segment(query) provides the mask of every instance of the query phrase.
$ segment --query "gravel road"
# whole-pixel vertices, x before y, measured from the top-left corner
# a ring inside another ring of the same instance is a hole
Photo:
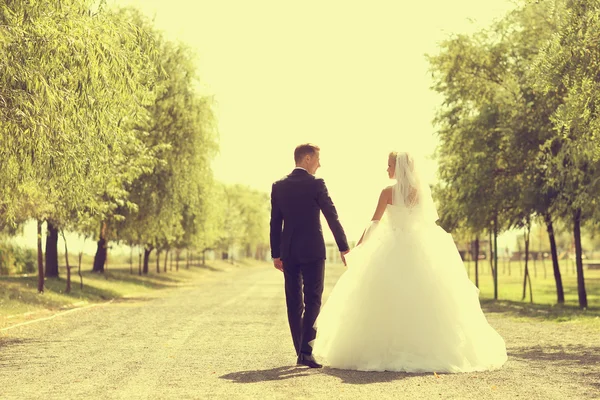
[[[286,320],[282,275],[270,266],[226,268],[199,275],[199,279],[184,287],[161,291],[144,298],[129,298],[60,315],[54,318],[0,332],[0,399],[315,399],[586,399],[600,399],[600,332],[578,323],[560,323],[515,320],[496,313],[487,313],[490,322],[506,340],[510,358],[502,370],[492,372],[468,374],[418,374],[345,371],[327,368],[315,370],[295,366],[295,358]],[[328,265],[325,297],[344,268]]]

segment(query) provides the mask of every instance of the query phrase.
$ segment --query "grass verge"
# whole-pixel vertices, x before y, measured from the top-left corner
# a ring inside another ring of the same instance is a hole
[[[41,294],[37,292],[37,275],[7,276],[0,276],[0,329],[29,320],[47,316],[56,312],[95,303],[100,303],[114,299],[130,297],[150,297],[161,291],[193,285],[195,281],[206,278],[208,274],[226,271],[235,268],[265,265],[266,263],[252,260],[241,260],[232,265],[224,260],[208,261],[206,266],[194,265],[188,269],[181,263],[178,271],[174,268],[164,273],[161,264],[161,272],[157,274],[155,265],[151,265],[148,275],[139,275],[135,265],[132,273],[129,265],[123,264],[109,265],[105,273],[101,274],[91,272],[91,264],[82,265],[83,286],[80,286],[80,280],[76,269],[72,269],[71,293],[65,293],[66,285],[66,268],[59,268],[59,278],[45,278],[45,291]]]
[[[551,263],[547,262],[543,265],[540,261],[535,266],[530,262],[530,269],[533,299],[533,304],[530,300],[529,286],[524,300],[523,297],[523,283],[524,263],[514,261],[510,263],[499,261],[498,288],[498,300],[494,300],[494,290],[489,261],[483,259],[479,264],[479,287],[481,291],[480,295],[482,306],[487,313],[501,313],[507,316],[518,319],[532,319],[551,322],[568,322],[580,323],[600,329],[600,270],[585,269],[584,273],[588,304],[586,311],[579,308],[576,274],[571,264],[561,265],[561,272],[565,297],[565,304],[557,305],[556,285]],[[466,261],[465,266],[473,282],[475,281],[474,270],[474,263]]]

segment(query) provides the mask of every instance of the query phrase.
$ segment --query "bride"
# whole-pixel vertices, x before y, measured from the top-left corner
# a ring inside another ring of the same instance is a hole
[[[467,372],[501,368],[507,359],[505,341],[488,323],[481,309],[478,296],[479,291],[467,276],[463,263],[451,236],[435,223],[438,216],[428,185],[419,176],[418,165],[410,154],[391,152],[388,162],[388,176],[396,180],[396,184],[383,189],[373,219],[356,246],[346,257],[348,269],[341,277],[332,291],[316,322],[317,335],[313,343],[313,353],[334,368],[368,371],[445,372]]]

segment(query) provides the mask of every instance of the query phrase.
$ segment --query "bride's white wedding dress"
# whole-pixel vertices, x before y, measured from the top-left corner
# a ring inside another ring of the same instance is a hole
[[[507,359],[504,340],[488,323],[480,307],[479,291],[467,276],[463,263],[451,236],[435,223],[433,201],[428,207],[422,202],[408,206],[399,200],[403,189],[397,185],[394,189],[395,197],[393,205],[388,205],[382,219],[370,227],[362,244],[351,251],[346,257],[348,267],[331,292],[316,322],[317,336],[313,344],[313,353],[327,365],[336,368],[367,371],[446,372],[467,372],[500,368]],[[419,197],[425,201],[430,194],[421,186]]]

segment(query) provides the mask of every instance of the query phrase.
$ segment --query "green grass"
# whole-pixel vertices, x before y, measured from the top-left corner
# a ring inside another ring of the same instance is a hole
[[[557,305],[556,287],[551,262],[546,260],[545,267],[546,271],[544,275],[544,264],[538,261],[535,269],[531,261],[529,265],[533,292],[533,304],[529,300],[529,288],[527,288],[526,299],[522,300],[524,262],[514,261],[510,263],[510,276],[508,262],[499,261],[498,288],[498,301],[493,300],[493,283],[488,259],[479,262],[479,283],[481,303],[485,311],[489,313],[501,313],[516,318],[521,318],[560,322],[571,321],[589,324],[600,327],[600,270],[592,270],[584,269],[588,306],[587,310],[581,310],[579,307],[576,277],[572,262],[561,261],[561,272],[565,296],[565,305]],[[473,262],[465,262],[465,266],[470,275],[471,281],[475,281]]]
[[[161,262],[161,273],[157,275],[155,264],[150,263],[150,274],[139,276],[136,263],[131,275],[128,264],[109,264],[105,274],[91,273],[91,264],[86,263],[82,265],[83,289],[80,286],[76,268],[72,268],[71,293],[65,293],[66,285],[66,268],[61,267],[59,271],[60,278],[46,278],[45,283],[45,290],[42,295],[37,292],[37,275],[33,274],[18,276],[0,276],[0,327],[13,324],[29,318],[33,318],[47,312],[70,308],[88,303],[96,303],[124,297],[141,297],[150,296],[160,290],[184,286],[190,284],[210,271],[221,271],[231,267],[231,264],[221,261],[210,261],[207,266],[193,266],[189,269],[185,269],[185,263],[180,263],[179,271],[162,272],[163,266]],[[257,264],[252,261],[240,261],[235,264],[247,266]]]
[[[0,276],[0,327],[15,323],[18,319],[29,318],[26,313],[31,313],[32,317],[44,312],[68,308],[81,304],[100,302],[128,296],[145,297],[162,290],[189,284],[209,271],[220,271],[230,267],[229,263],[222,261],[210,261],[206,267],[193,267],[185,270],[185,263],[180,263],[180,271],[157,274],[155,264],[151,259],[150,272],[147,276],[138,276],[136,263],[131,275],[128,264],[115,264],[126,260],[110,259],[105,275],[90,272],[92,258],[84,258],[84,264],[82,268],[84,287],[80,288],[76,268],[72,269],[72,293],[64,293],[66,282],[66,268],[60,268],[60,279],[46,278],[44,294],[37,294],[37,278],[35,274],[27,276]],[[533,295],[533,303],[529,303],[529,291],[525,300],[521,300],[523,279],[522,268],[517,261],[510,263],[511,275],[508,274],[508,263],[499,260],[499,300],[493,300],[493,283],[490,271],[489,261],[483,259],[480,263],[480,275],[479,282],[482,306],[487,313],[500,313],[514,318],[561,322],[569,321],[589,325],[600,328],[600,270],[584,270],[588,298],[588,310],[580,310],[578,303],[576,277],[572,265],[562,262],[561,269],[565,293],[565,304],[560,306],[556,305],[556,292],[554,279],[550,262],[546,262],[546,274],[545,278],[542,262],[537,263],[537,277],[531,264]],[[264,263],[248,260],[238,260],[235,264],[245,266],[264,265]],[[471,271],[470,277],[474,282],[474,270],[472,262],[465,262],[466,269]]]

